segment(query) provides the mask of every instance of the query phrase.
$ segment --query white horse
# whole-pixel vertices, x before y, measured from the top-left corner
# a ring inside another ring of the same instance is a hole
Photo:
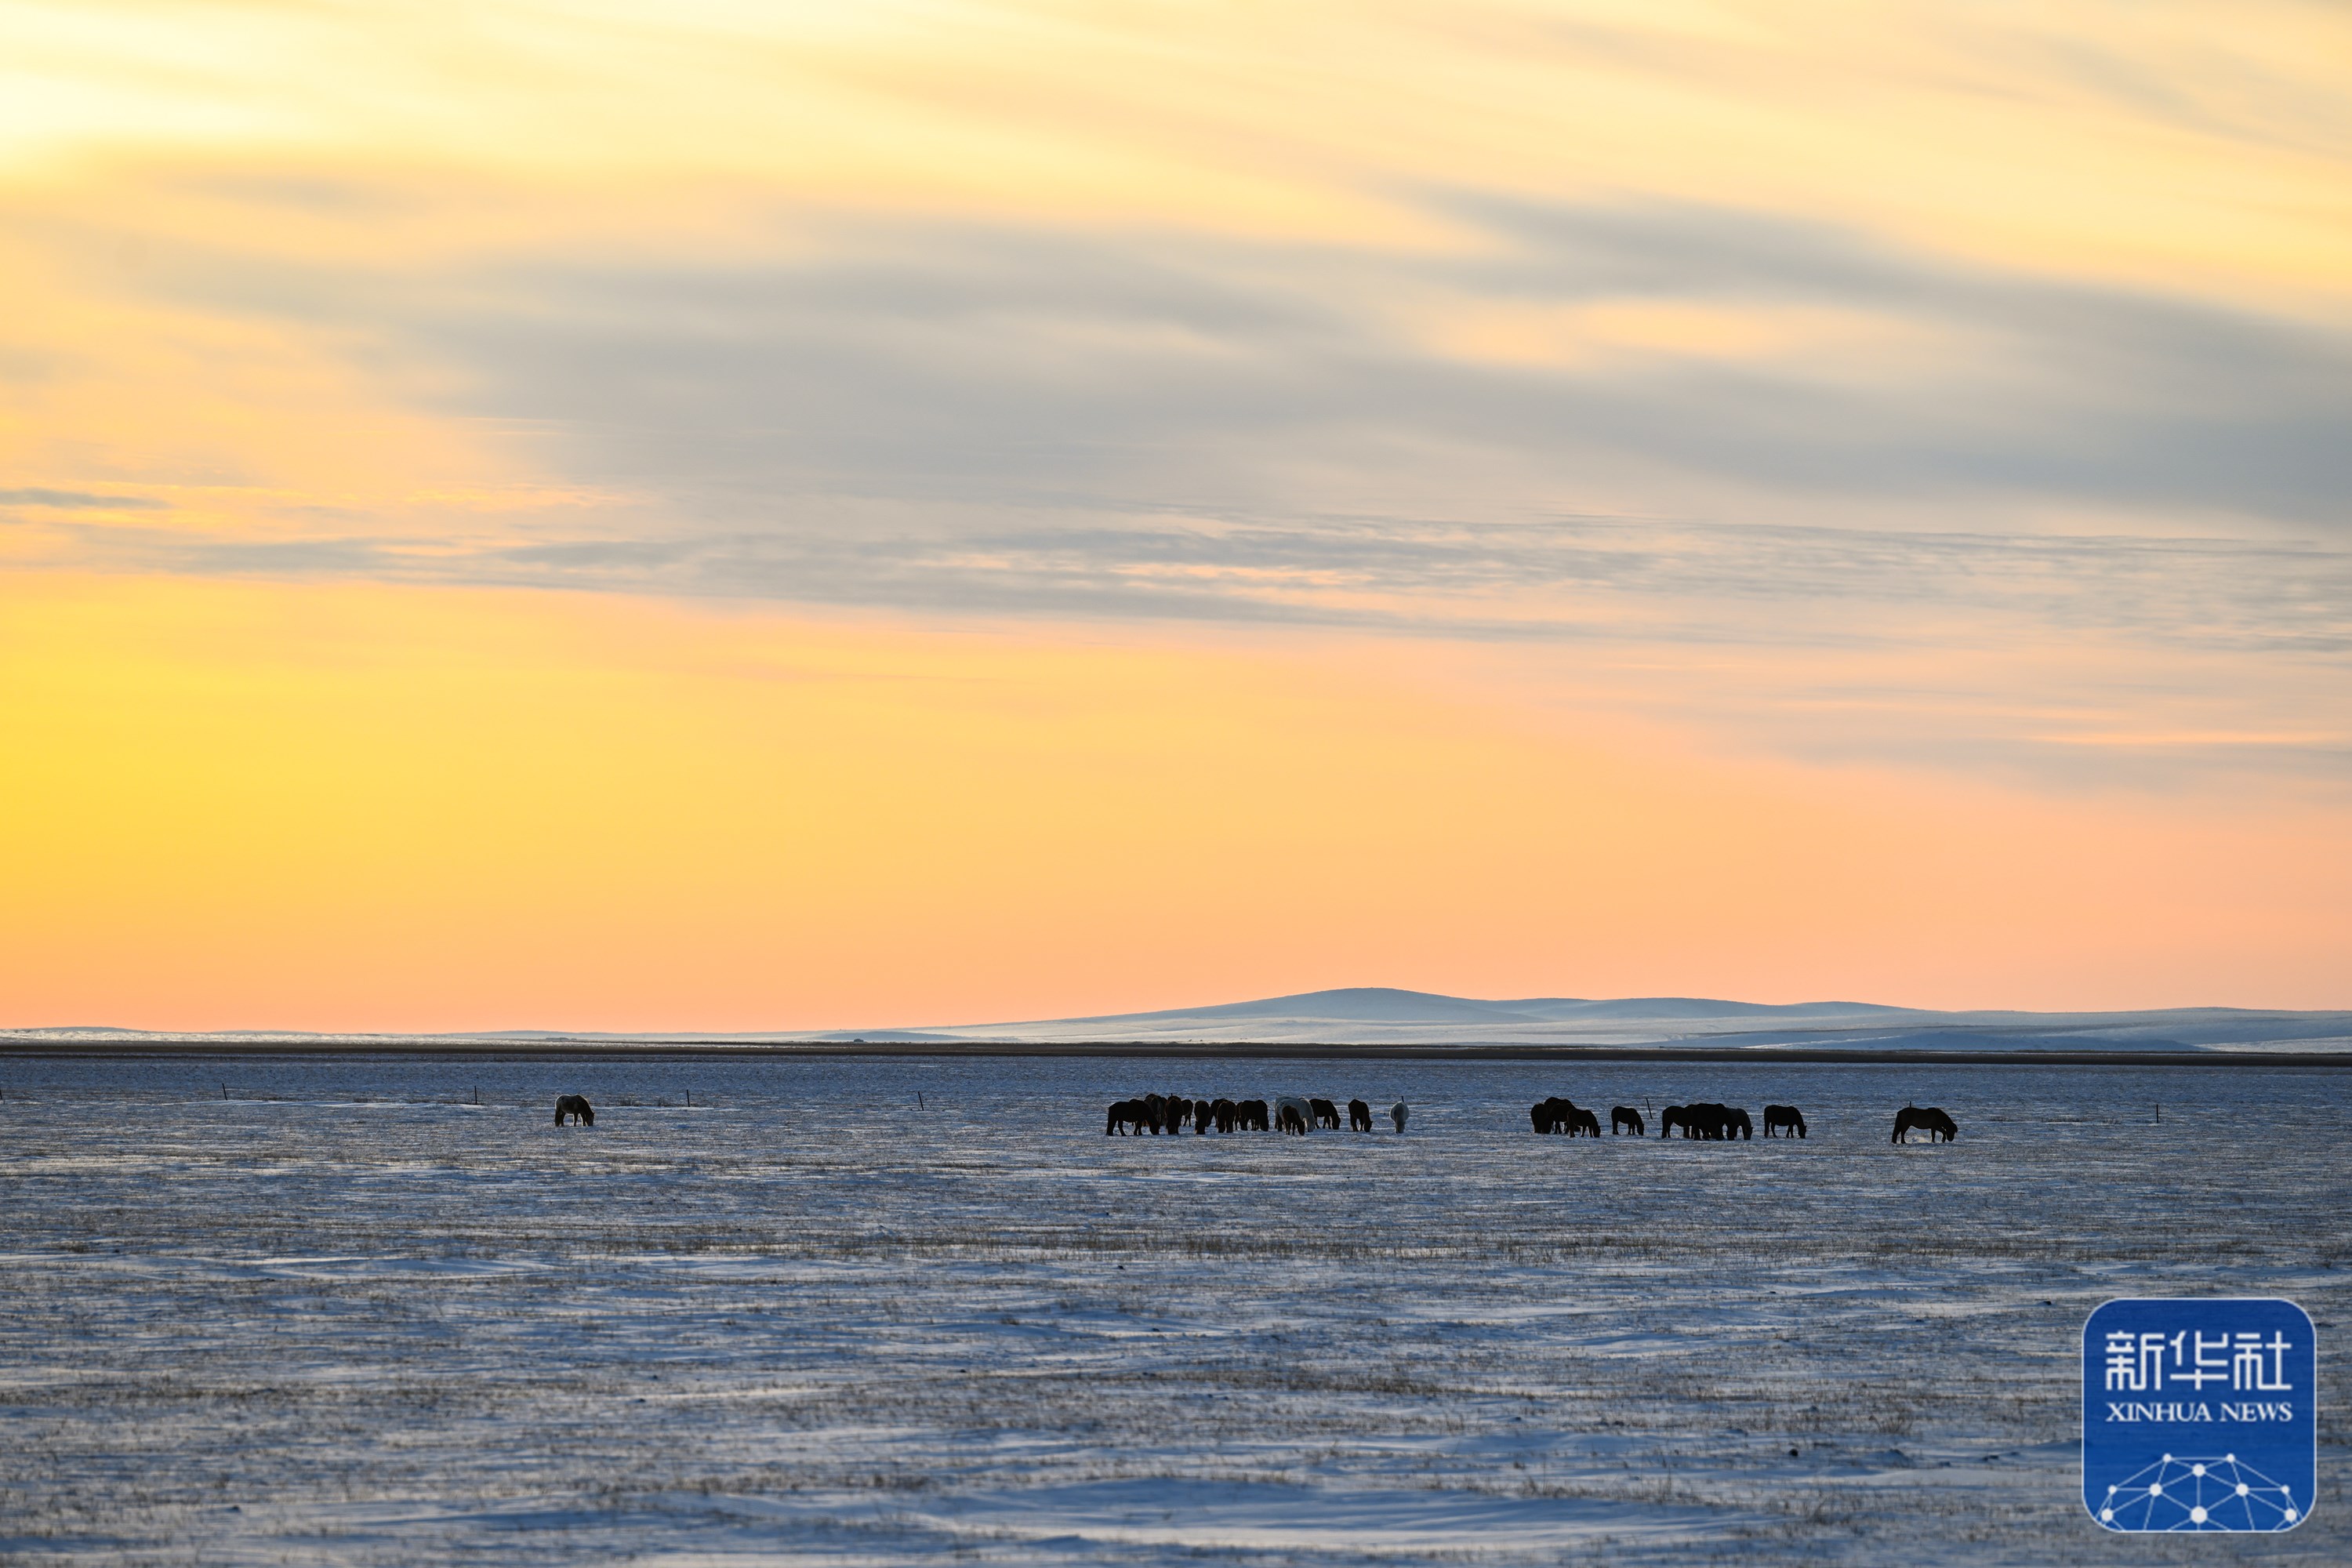
[[[1390,1114],[1394,1124],[1395,1131],[1399,1134],[1404,1133],[1408,1114],[1408,1107],[1402,1102],[1398,1102],[1391,1108]]]
[[[1300,1097],[1283,1096],[1277,1098],[1275,1103],[1275,1117],[1277,1128],[1281,1125],[1284,1110],[1295,1111],[1301,1128],[1311,1131],[1316,1124],[1316,1115],[1308,1100]]]

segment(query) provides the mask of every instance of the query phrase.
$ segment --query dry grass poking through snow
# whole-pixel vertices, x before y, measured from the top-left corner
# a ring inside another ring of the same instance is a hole
[[[1765,1067],[1648,1068],[1047,1062],[154,1064],[3,1063],[7,1231],[0,1264],[0,1561],[152,1563],[659,1561],[1443,1562],[2141,1563],[2202,1560],[2211,1545],[2102,1535],[2074,1500],[2075,1352],[2083,1317],[2109,1295],[2218,1292],[2294,1296],[2332,1333],[2346,1313],[2352,1178],[2343,1077],[2315,1072]],[[1105,1140],[1101,1104],[1147,1088],[1412,1101],[1412,1134]],[[1533,1138],[1524,1106],[1555,1091],[1592,1105],[1705,1098],[1802,1104],[1814,1136],[1732,1146]],[[2270,1562],[2352,1561],[2339,1383],[2323,1391],[2323,1495],[2303,1530],[2231,1552]],[[1964,1127],[1955,1146],[1890,1148],[1887,1118],[1906,1100],[1945,1104]],[[553,1094],[577,1089],[607,1109],[592,1131],[549,1126]]]

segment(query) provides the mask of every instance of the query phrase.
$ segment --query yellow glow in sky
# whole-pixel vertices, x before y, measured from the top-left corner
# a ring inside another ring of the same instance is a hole
[[[2049,800],[2000,790],[1706,759],[1632,724],[1563,738],[1437,671],[1400,680],[1384,654],[1328,646],[941,632],[567,596],[361,587],[309,589],[44,577],[12,585],[0,634],[0,718],[16,746],[0,797],[10,1003],[20,1021],[195,1026],[753,1028],[963,1021],[1181,1004],[1374,977],[1456,992],[1685,993],[1701,984],[1771,1001],[1857,993],[1932,1004],[2119,1005],[2185,1000],[2181,966],[2225,994],[2321,1003],[2352,932],[2352,850],[2339,813],[2281,810],[2234,819],[2158,801]]]

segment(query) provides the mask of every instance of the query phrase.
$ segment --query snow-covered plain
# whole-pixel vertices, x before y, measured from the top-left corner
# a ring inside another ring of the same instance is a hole
[[[538,1562],[1552,1563],[2169,1563],[2210,1558],[2217,1542],[2104,1535],[2075,1500],[2076,1336],[2090,1308],[2114,1294],[2289,1295],[2322,1323],[2322,1489],[2313,1518],[2290,1535],[2231,1542],[2233,1560],[2352,1561],[2336,1325],[2352,1307],[2352,1078],[2321,1069],[1409,1064],[768,1058],[754,1060],[0,1059],[0,1561],[176,1563]],[[1146,1090],[1410,1101],[1410,1133],[1105,1139],[1104,1102]],[[1701,1098],[1803,1106],[1811,1139],[1724,1144],[1533,1137],[1525,1106],[1549,1092],[1606,1109]],[[1889,1146],[1890,1112],[1910,1099],[1958,1116],[1958,1144]],[[552,1128],[552,1098],[572,1090],[597,1102],[594,1129]]]

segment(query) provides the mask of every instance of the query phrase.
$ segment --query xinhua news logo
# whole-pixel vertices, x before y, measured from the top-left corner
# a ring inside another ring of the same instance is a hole
[[[2294,1529],[2309,1515],[2316,1481],[2315,1336],[2311,1319],[2292,1301],[2274,1299],[2190,1299],[2113,1300],[2094,1311],[2083,1330],[2083,1477],[2084,1503],[2100,1525],[2116,1531],[2275,1531]]]

